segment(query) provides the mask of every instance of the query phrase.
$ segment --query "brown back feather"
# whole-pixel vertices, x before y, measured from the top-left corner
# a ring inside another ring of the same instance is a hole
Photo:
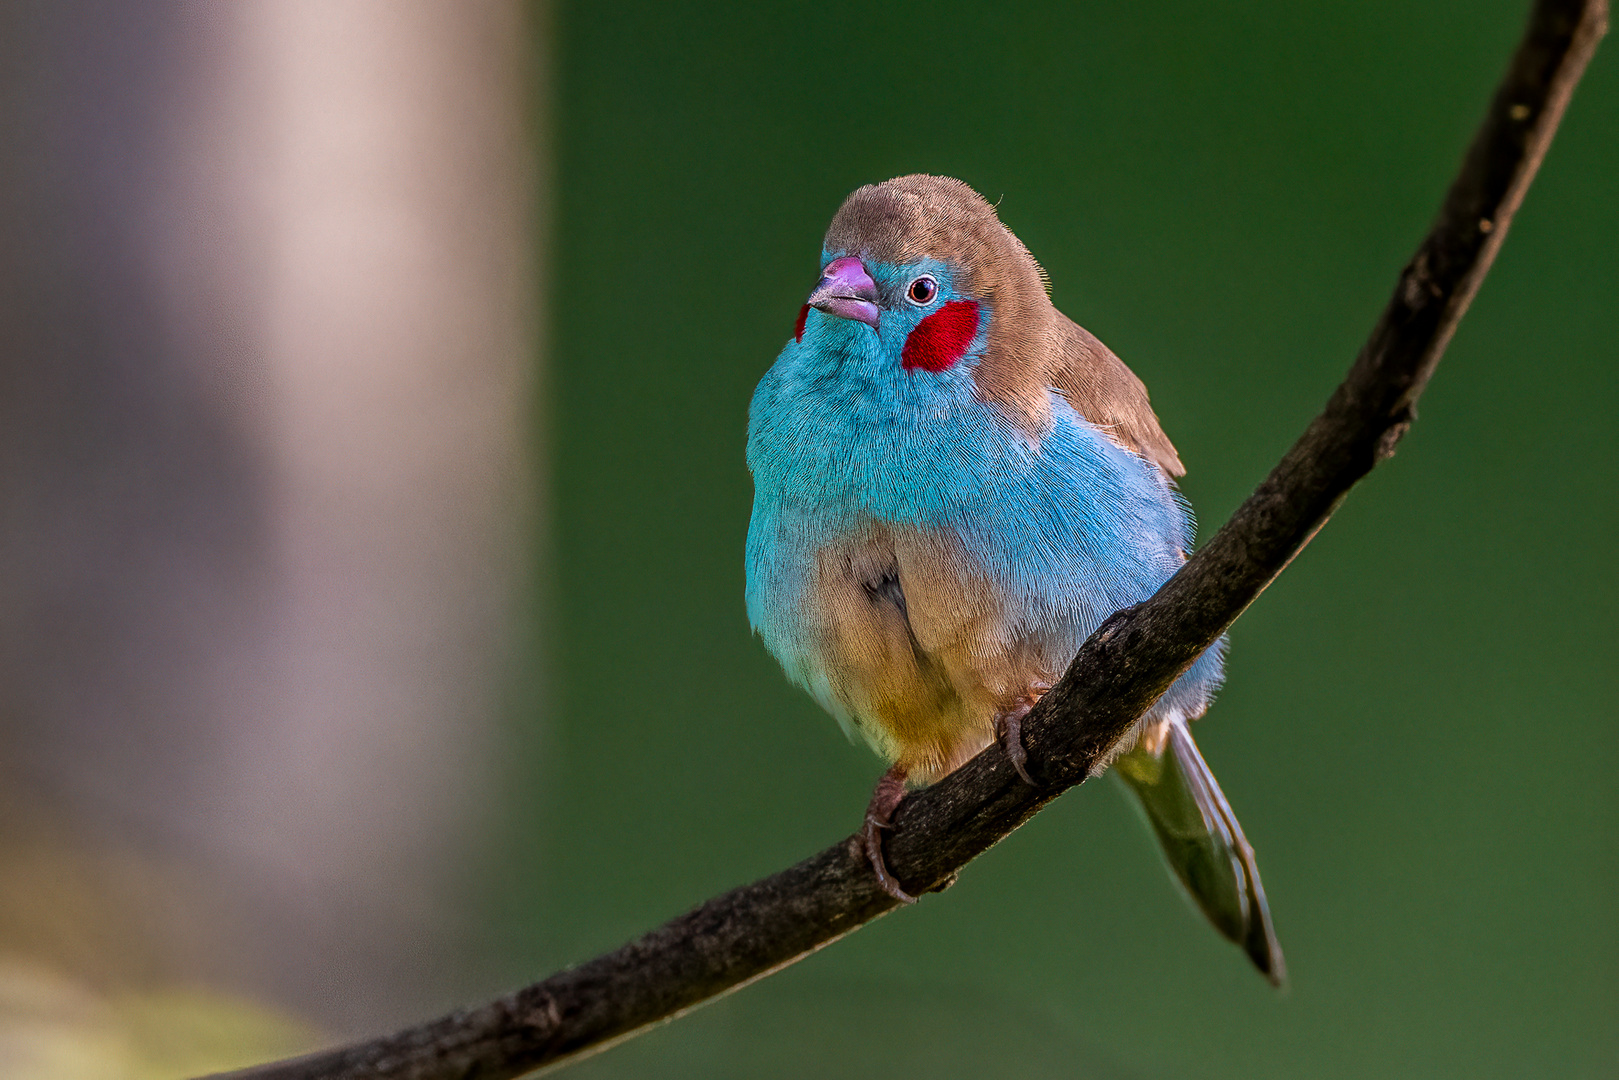
[[[1066,333],[1062,359],[1051,373],[1054,385],[1078,413],[1118,443],[1153,462],[1170,477],[1184,476],[1185,468],[1152,409],[1145,385],[1106,345],[1082,327],[1056,312]]]
[[[1051,425],[1048,388],[1057,388],[1077,413],[1118,444],[1153,462],[1172,478],[1185,470],[1152,410],[1144,384],[1104,344],[1058,311],[1049,301],[1044,273],[1022,243],[1000,222],[993,208],[964,182],[950,178],[916,174],[860,188],[849,196],[833,219],[825,240],[825,250],[902,264],[929,256],[952,266],[958,289],[983,301],[990,309],[989,340],[974,377],[980,394],[1031,435],[1042,435]]]

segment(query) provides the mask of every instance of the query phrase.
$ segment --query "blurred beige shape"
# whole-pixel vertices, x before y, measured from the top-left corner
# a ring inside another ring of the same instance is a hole
[[[0,252],[0,545],[0,748],[17,811],[0,841],[38,846],[22,817],[65,823],[90,890],[112,895],[143,959],[120,976],[195,978],[279,1002],[339,1033],[396,1021],[450,1001],[468,978],[461,889],[477,857],[526,589],[536,476],[530,461],[534,301],[533,8],[492,0],[243,0],[231,3],[45,5],[0,21],[0,104],[18,118],[1,133],[0,226],[13,241]],[[26,916],[0,910],[0,949],[28,949]]]

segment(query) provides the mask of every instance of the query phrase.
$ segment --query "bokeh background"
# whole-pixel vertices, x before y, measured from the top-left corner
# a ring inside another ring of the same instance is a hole
[[[1431,216],[1523,24],[1523,2],[969,5],[850,9],[803,5],[247,0],[239,4],[15,4],[0,21],[0,681],[1,778],[0,1058],[44,1076],[162,1076],[399,1024],[584,959],[724,889],[793,862],[851,831],[881,765],[786,683],[745,625],[740,554],[752,495],[742,456],[746,403],[812,284],[824,224],[853,186],[914,170],[958,175],[986,194],[1052,275],[1055,300],[1137,370],[1190,470],[1183,486],[1209,534],[1303,429],[1349,363]],[[1075,790],[935,896],[760,984],[573,1068],[578,1077],[1607,1077],[1619,1070],[1619,742],[1614,723],[1619,347],[1610,326],[1619,276],[1619,72],[1611,43],[1597,58],[1408,439],[1234,630],[1229,684],[1197,735],[1257,847],[1294,985],[1279,997],[1176,894],[1143,827],[1110,780]]]

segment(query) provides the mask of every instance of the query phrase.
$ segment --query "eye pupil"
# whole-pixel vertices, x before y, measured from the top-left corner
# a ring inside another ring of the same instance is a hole
[[[937,288],[936,282],[930,277],[923,276],[913,281],[909,289],[909,297],[915,304],[924,305],[932,301],[936,294]]]

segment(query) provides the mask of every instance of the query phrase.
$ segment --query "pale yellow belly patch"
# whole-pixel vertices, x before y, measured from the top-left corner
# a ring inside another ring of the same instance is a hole
[[[818,637],[816,646],[829,706],[849,717],[880,754],[905,767],[917,781],[931,782],[967,761],[994,738],[995,714],[1051,674],[1038,669],[1030,651],[1004,640],[1005,619],[988,588],[963,560],[951,536],[900,534],[876,525],[820,552],[813,585],[805,599]]]

